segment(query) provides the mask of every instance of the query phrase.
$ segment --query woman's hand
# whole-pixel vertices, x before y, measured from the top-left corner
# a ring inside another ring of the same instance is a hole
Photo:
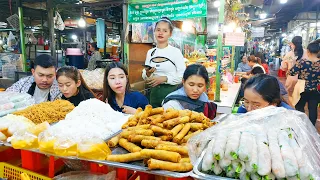
[[[136,110],[137,109],[127,106],[126,107],[125,105],[121,107],[123,108],[122,111],[123,113],[130,114],[135,114]]]
[[[154,87],[165,82],[167,82],[167,77],[165,76],[158,76],[156,77],[149,78],[151,79],[146,83],[152,87]]]
[[[156,68],[152,67],[151,69],[146,68],[145,71],[146,69],[146,74],[149,78],[150,77],[152,73],[156,71]]]

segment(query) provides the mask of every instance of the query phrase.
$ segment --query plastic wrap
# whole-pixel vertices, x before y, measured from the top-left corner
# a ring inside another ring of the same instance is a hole
[[[81,74],[85,81],[88,86],[92,89],[98,90],[102,90],[103,88],[104,73],[104,69],[99,68],[92,71],[87,70],[83,70],[82,69]]]
[[[254,147],[251,153],[252,156],[256,152],[257,154],[248,158],[248,161],[245,162],[247,171],[247,164],[255,165],[252,167],[248,167],[251,172],[251,177],[257,178],[259,176],[266,178],[273,171],[279,171],[274,175],[283,176],[283,165],[287,171],[286,175],[295,175],[291,178],[313,179],[312,178],[316,179],[320,177],[320,141],[318,133],[306,115],[297,111],[288,110],[283,108],[271,107],[267,107],[262,109],[257,110],[241,115],[229,115],[220,123],[191,138],[188,142],[189,155],[194,166],[199,160],[201,154],[205,149],[208,143],[211,139],[215,139],[217,142],[217,136],[222,133],[227,133],[228,137],[232,132],[238,131],[248,133],[254,136],[257,147]],[[274,143],[279,143],[280,149],[280,155],[274,153],[279,153]],[[273,167],[274,163],[279,163],[281,164]],[[283,157],[278,162],[277,157]],[[255,158],[255,163],[251,164],[251,163]],[[298,158],[300,163],[296,164],[297,160]],[[239,147],[244,147],[240,144]],[[246,142],[240,140],[240,142]],[[269,145],[270,142],[272,146]]]
[[[25,108],[29,106],[34,104],[35,102],[31,95],[30,95],[26,93],[6,92],[1,92],[0,95],[0,117],[5,115]]]
[[[10,137],[15,133],[17,132],[26,130],[36,125],[33,122],[26,118],[22,116],[18,116],[10,114],[0,118],[0,132],[6,136],[6,137]]]
[[[90,172],[84,171],[72,171],[74,172],[70,172],[62,174],[53,178],[53,180],[116,180],[116,171],[112,171],[107,174],[91,174]]]

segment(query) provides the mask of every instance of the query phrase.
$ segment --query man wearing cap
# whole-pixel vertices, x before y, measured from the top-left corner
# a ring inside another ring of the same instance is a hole
[[[43,102],[49,101],[53,101],[58,98],[61,94],[59,90],[58,85],[56,81],[56,71],[53,58],[49,55],[44,54],[37,57],[34,62],[34,68],[30,71],[32,71],[32,75],[21,79],[6,90],[8,92],[12,92],[27,93],[31,95],[35,100],[36,104]]]

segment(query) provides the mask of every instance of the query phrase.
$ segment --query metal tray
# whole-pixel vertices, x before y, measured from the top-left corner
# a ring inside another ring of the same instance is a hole
[[[193,169],[194,175],[195,176],[191,176],[195,178],[195,179],[204,180],[210,179],[213,180],[234,180],[231,178],[224,177],[213,175],[212,175],[201,172],[201,166],[203,159],[204,156],[207,150],[206,148],[202,153],[200,157],[196,162],[196,164],[195,164]]]

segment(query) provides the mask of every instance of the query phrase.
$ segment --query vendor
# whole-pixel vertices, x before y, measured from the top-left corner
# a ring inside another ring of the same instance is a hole
[[[210,83],[207,70],[204,66],[197,64],[192,64],[187,67],[183,75],[182,87],[175,91],[171,93],[164,99],[163,104],[164,109],[171,108],[181,110],[186,109],[195,110],[193,111],[203,112],[205,104],[210,102],[206,93],[205,93],[207,89],[207,85]],[[214,116],[215,116],[217,107],[213,102],[211,108],[208,110],[212,111],[207,113]]]
[[[70,101],[72,103],[76,106],[77,106],[83,101],[91,98],[95,98],[94,94],[87,85],[81,75],[77,68],[72,66],[64,66],[59,69],[56,76],[58,83],[60,91],[63,93],[62,99]]]
[[[183,73],[186,67],[183,56],[180,49],[174,47],[169,44],[169,38],[171,37],[174,27],[171,21],[167,18],[162,18],[156,22],[154,35],[157,41],[157,47],[153,48],[148,51],[146,60],[144,64],[151,67],[149,68],[145,68],[142,73],[143,80],[146,80],[147,84],[151,86],[150,100],[150,104],[154,107],[160,107],[163,100],[168,94],[176,90],[178,84],[180,84],[182,80]]]
[[[241,60],[243,61],[239,63],[238,66],[237,70],[235,71],[240,72],[250,72],[250,71],[252,68],[248,65],[248,61],[246,56],[244,56],[246,55],[242,56]]]
[[[249,63],[248,61],[248,64],[252,69],[256,67],[261,68],[261,69],[264,73],[265,75],[266,73],[266,72],[263,66],[259,64],[259,61],[261,61],[260,58],[255,57],[254,55],[250,55],[248,59]],[[245,75],[240,76],[243,78],[249,79],[250,77],[250,72],[249,72]]]
[[[144,109],[146,105],[149,104],[147,99],[142,93],[138,92],[134,92],[130,91],[130,86],[128,76],[128,72],[121,62],[111,62],[107,67],[105,71],[105,76],[103,90],[103,98],[114,110],[128,114],[135,114],[136,109],[140,107]]]
[[[239,107],[238,112],[239,113],[244,113],[263,108],[269,106],[274,106],[283,107],[287,109],[293,110],[294,109],[284,102],[282,100],[280,93],[280,88],[278,82],[278,81],[275,77],[264,74],[259,74],[250,78],[246,83],[244,87],[244,105]]]
[[[35,103],[39,103],[47,101],[53,101],[61,95],[59,90],[58,85],[55,79],[56,71],[54,64],[54,59],[49,55],[44,54],[37,57],[34,62],[34,67],[31,69],[32,75],[21,79],[6,90],[8,92],[12,92],[27,93],[31,95],[35,99]]]
[[[89,45],[89,49],[92,53],[90,60],[88,64],[88,70],[92,70],[96,69],[97,65],[96,62],[97,60],[101,60],[102,58],[96,43],[90,43]]]

